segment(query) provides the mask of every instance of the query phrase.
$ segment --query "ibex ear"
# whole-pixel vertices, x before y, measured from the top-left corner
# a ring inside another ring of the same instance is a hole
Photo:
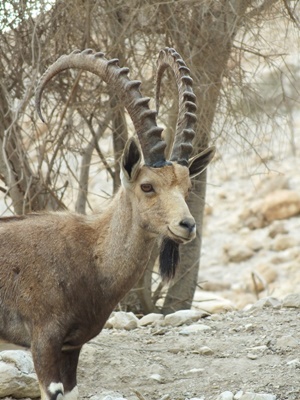
[[[139,170],[139,167],[141,163],[142,157],[141,151],[136,139],[130,138],[126,143],[121,162],[121,167],[123,175],[122,181],[124,177],[127,182],[133,182],[135,179]]]
[[[216,150],[217,149],[213,146],[204,150],[204,151],[190,159],[188,167],[190,172],[190,177],[192,178],[198,175],[206,169],[209,163],[210,163],[214,156]]]

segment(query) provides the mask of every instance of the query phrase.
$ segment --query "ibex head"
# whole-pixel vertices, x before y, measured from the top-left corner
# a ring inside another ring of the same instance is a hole
[[[157,236],[158,234],[169,238],[179,244],[186,243],[195,238],[196,230],[195,222],[186,204],[186,200],[191,190],[191,178],[203,171],[211,156],[210,152],[206,151],[194,158],[188,167],[179,164],[174,162],[168,163],[163,167],[157,168],[142,164],[142,156],[138,144],[135,139],[130,139],[127,144],[124,151],[121,163],[122,171],[122,182],[127,191],[133,205],[136,211],[140,226]]]
[[[196,111],[195,96],[192,89],[192,80],[187,67],[179,55],[174,49],[167,48],[161,51],[158,61],[157,108],[159,96],[160,80],[165,69],[170,66],[175,74],[179,95],[179,112],[175,138],[170,160],[166,160],[165,153],[166,143],[162,138],[162,129],[156,125],[156,112],[149,109],[148,103],[150,99],[142,96],[139,90],[140,81],[131,81],[127,76],[129,69],[119,67],[117,59],[107,60],[102,53],[95,53],[89,49],[82,52],[76,50],[69,55],[61,57],[49,68],[41,79],[36,95],[37,110],[42,120],[40,105],[41,96],[47,82],[55,75],[61,71],[71,68],[76,68],[90,71],[102,78],[120,98],[123,102],[133,122],[140,144],[133,138],[129,139],[125,147],[121,163],[122,179],[122,184],[135,216],[135,223],[153,237],[160,237],[162,243],[160,261],[163,278],[173,277],[179,258],[178,244],[186,243],[195,238],[196,232],[195,221],[190,212],[186,203],[191,186],[191,178],[203,172],[213,157],[215,151],[214,147],[208,148],[198,155],[190,159],[193,148],[192,143],[195,135],[194,126],[196,122],[195,109]]]

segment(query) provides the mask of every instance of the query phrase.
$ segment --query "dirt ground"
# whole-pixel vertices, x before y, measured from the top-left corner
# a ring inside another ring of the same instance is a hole
[[[231,391],[235,396],[238,391],[257,393],[267,393],[276,396],[276,400],[300,400],[300,330],[299,309],[280,309],[265,308],[253,311],[237,311],[202,319],[197,323],[208,325],[210,329],[186,335],[183,327],[151,327],[139,328],[133,331],[104,329],[100,335],[85,346],[81,356],[78,374],[80,398],[102,399],[111,392],[117,392],[127,400],[177,400],[196,399],[215,400],[223,391]],[[119,397],[114,394],[113,399]]]

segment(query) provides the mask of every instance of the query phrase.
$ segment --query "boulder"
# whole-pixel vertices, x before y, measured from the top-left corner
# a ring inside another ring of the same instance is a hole
[[[0,352],[0,397],[11,396],[15,398],[24,398],[28,397],[33,398],[40,397],[40,392],[38,382],[31,355],[28,351],[18,350],[8,350]]]
[[[235,310],[236,308],[235,304],[231,301],[222,297],[215,295],[209,294],[209,292],[204,296],[203,292],[199,291],[195,293],[193,305],[195,308],[203,311],[209,314],[224,313],[226,312]]]
[[[228,262],[233,262],[238,263],[246,260],[250,258],[254,255],[254,251],[247,245],[242,243],[234,243],[232,244],[225,244],[223,248],[225,256]]]
[[[164,325],[167,326],[172,326],[176,327],[185,324],[186,324],[197,321],[208,314],[204,311],[190,310],[180,310],[168,315],[167,314],[164,321]]]
[[[164,319],[163,315],[162,314],[154,313],[150,313],[142,317],[139,321],[139,326],[143,326],[154,325],[157,323],[158,323]]]
[[[265,308],[269,308],[280,309],[282,305],[281,301],[276,298],[269,296],[271,297],[266,297],[259,300],[255,303],[252,306],[250,310],[257,310]]]
[[[278,234],[271,245],[271,250],[278,251],[283,251],[296,246],[300,243],[298,241],[294,236],[290,235],[282,234]]]
[[[300,196],[298,192],[286,189],[276,190],[269,194],[264,198],[256,201],[246,208],[240,215],[240,220],[243,224],[251,229],[258,229],[266,226],[276,220],[281,220],[289,218],[299,214],[300,212]]]
[[[203,324],[193,324],[183,328],[180,332],[179,330],[179,334],[184,336],[188,336],[192,334],[197,334],[204,331],[212,329],[207,325]]]
[[[283,307],[294,308],[300,308],[300,294],[296,293],[294,293],[287,295],[283,300]]]
[[[276,400],[276,395],[270,394],[257,393],[249,392],[244,392],[240,391],[237,395],[234,396],[234,399],[237,400]]]
[[[115,312],[113,316],[107,322],[106,327],[109,328],[131,330],[135,329],[138,327],[139,321],[137,317],[131,312],[125,312],[119,311],[121,312]]]
[[[276,190],[265,197],[262,204],[261,212],[263,215],[265,220],[269,222],[276,220],[280,220],[289,218],[296,215],[300,213],[300,197],[299,193],[291,190]]]
[[[234,395],[233,393],[229,391],[226,391],[222,393],[218,396],[217,400],[232,400],[234,399]]]
[[[270,238],[274,238],[279,234],[284,234],[288,233],[288,230],[287,230],[283,221],[274,221],[273,225],[272,223],[269,229],[269,233],[268,234]]]

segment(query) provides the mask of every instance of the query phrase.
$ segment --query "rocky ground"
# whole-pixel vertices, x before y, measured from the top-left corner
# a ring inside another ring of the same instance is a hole
[[[281,301],[271,297],[261,299],[246,310],[208,315],[204,312],[187,310],[178,312],[165,317],[158,314],[150,314],[139,320],[131,313],[117,312],[108,322],[101,334],[84,346],[79,363],[78,376],[80,397],[93,400],[293,400],[300,400],[300,358],[299,354],[300,336],[300,295],[288,295]],[[12,394],[12,398],[28,396],[33,397],[38,396],[38,386],[30,357],[23,351],[4,352],[0,353],[0,396]]]
[[[249,311],[237,311],[209,317],[177,327],[171,326],[156,326],[144,327],[129,331],[123,330],[106,330],[88,345],[84,349],[79,368],[79,388],[82,396],[94,400],[113,400],[124,397],[129,400],[186,400],[190,399],[221,400],[300,400],[300,360],[299,355],[300,333],[299,308],[282,308],[279,302],[266,304],[259,302]]]
[[[300,400],[300,359],[299,355],[300,335],[300,295],[288,295],[281,301],[271,297],[261,299],[246,310],[209,315],[201,311],[183,311],[172,314],[164,318],[157,314],[146,316],[139,320],[131,313],[116,312],[100,335],[84,346],[79,363],[78,378],[80,398],[95,400],[291,400]],[[17,351],[9,352],[0,352],[0,394],[7,395],[13,392],[13,398],[26,396],[37,397],[38,387],[30,358],[25,359],[24,352]]]
[[[290,150],[282,146],[281,151],[269,153],[263,158],[263,149],[260,158],[253,152],[236,154],[227,150],[220,149],[220,160],[210,167],[205,223],[203,235],[203,247],[199,279],[204,290],[198,292],[195,301],[204,299],[212,294],[232,301],[233,306],[240,309],[254,302],[259,298],[270,295],[281,298],[287,294],[300,291],[300,158],[296,155],[292,155]],[[298,142],[300,148],[300,137]]]

